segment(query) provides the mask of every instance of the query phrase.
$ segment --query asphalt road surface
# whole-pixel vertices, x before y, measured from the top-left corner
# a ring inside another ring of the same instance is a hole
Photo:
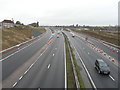
[[[35,40],[20,47],[10,51],[11,52],[4,53],[1,61],[2,63],[2,74],[3,88],[65,88],[66,83],[65,81],[66,79],[65,72],[64,43],[64,38],[61,32],[59,33],[61,33],[57,39],[57,28],[52,28],[55,32],[56,33],[54,37],[51,38],[51,30],[48,28],[46,28],[46,33],[42,36]],[[72,35],[68,32],[64,31],[65,33],[68,37],[72,46],[77,49],[74,49],[79,55],[83,61],[93,81],[93,82],[97,88],[118,88],[118,66],[116,65],[105,57],[91,48],[90,47],[86,41],[82,41],[80,38],[75,36],[73,39]],[[111,70],[111,71],[110,75],[101,75],[95,70],[94,65],[96,59],[100,59],[99,58],[103,59],[109,66]],[[90,40],[91,41],[101,48],[109,54],[116,58],[117,58],[117,54],[113,52],[106,49],[106,47],[93,38],[89,38]]]
[[[71,32],[65,32],[65,33],[68,37],[70,40],[70,41],[76,49],[82,59],[84,63],[87,68],[87,69],[89,72],[94,83],[97,88],[118,88],[118,67],[109,60],[97,52],[93,50],[93,49],[89,47],[87,42],[84,42],[77,37],[75,35],[74,39],[71,34],[69,33]],[[96,59],[100,59],[99,58],[104,60],[109,66],[111,70],[111,72],[109,76],[105,75],[103,75],[97,74],[99,73],[95,70],[94,65]]]
[[[5,55],[3,55],[2,61],[3,81],[3,88],[64,88],[65,86],[65,73],[64,54],[64,39],[62,35],[58,38],[55,36],[54,38],[50,39],[51,35],[51,31],[48,27],[46,32],[45,35],[34,41],[30,43],[12,51],[10,51],[10,53]],[[11,53],[15,53],[16,54],[11,55]],[[15,52],[17,51],[20,51],[16,53]],[[22,49],[23,48],[25,49]],[[6,58],[7,57],[9,58]]]
[[[102,49],[108,54],[113,57],[114,57],[117,61],[119,57],[120,59],[120,57],[117,52],[114,51],[108,48],[104,45],[102,45],[104,44],[100,42],[100,41],[93,37],[82,34],[76,33],[76,34],[85,38],[88,37],[88,40],[95,44],[97,47]]]

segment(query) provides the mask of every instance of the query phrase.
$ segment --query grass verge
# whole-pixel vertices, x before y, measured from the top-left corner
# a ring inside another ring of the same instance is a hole
[[[63,33],[63,34],[65,38],[66,54],[66,58],[67,68],[67,80],[68,86],[66,87],[71,88],[76,88],[75,80],[73,70],[72,64],[69,51],[68,44],[70,48],[70,50],[72,54],[73,59],[76,70],[78,78],[79,84],[80,84],[80,88],[82,88],[82,90],[85,90],[85,86],[82,78],[80,74],[80,70],[78,65],[77,65],[75,56],[73,50],[70,45],[70,41],[69,43],[67,36]]]
[[[86,30],[88,31],[84,30],[80,30],[74,29],[72,30],[75,31],[75,32],[85,34],[96,38],[110,43],[114,44],[118,46],[120,46],[119,40],[120,36],[119,35],[120,33],[118,32],[112,32],[98,31],[99,30],[94,31]]]
[[[67,38],[63,32],[64,38],[65,36],[65,40],[66,54],[66,63],[67,77],[67,86],[68,90],[70,88],[76,88],[74,75],[73,71],[72,64],[71,60],[68,46],[68,42]]]
[[[74,63],[76,70],[78,78],[79,84],[80,84],[80,88],[82,88],[82,90],[85,90],[85,86],[81,75],[80,73],[80,69],[76,61],[75,55],[74,55],[73,50],[70,45],[70,50],[71,50]]]
[[[40,31],[40,33],[44,33],[45,31],[45,29],[41,27],[33,28],[31,28],[23,26],[19,26],[15,27],[7,29],[3,29],[2,32],[2,41],[0,42],[2,45],[1,44],[2,48],[2,49],[6,49],[15,45],[19,44],[28,40],[32,38],[32,30],[36,30],[35,29]]]

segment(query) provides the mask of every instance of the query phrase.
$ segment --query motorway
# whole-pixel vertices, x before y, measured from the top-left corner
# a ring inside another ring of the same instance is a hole
[[[50,28],[46,28],[46,33],[41,36],[33,41],[24,45],[20,46],[20,47],[3,54],[2,60],[2,74],[3,88],[65,88],[66,86],[66,68],[64,50],[64,38],[61,32],[60,38],[57,38],[57,31],[55,35],[55,36],[51,38],[51,32]],[[68,37],[73,48],[76,56],[78,57],[78,59],[83,61],[86,67],[93,82],[92,84],[94,84],[96,88],[117,88],[118,86],[118,66],[99,53],[97,52],[89,46],[88,42],[84,41],[83,41],[78,37],[76,36],[73,38],[70,33],[71,32],[63,31],[67,36]],[[105,75],[101,75],[95,70],[94,65],[96,59],[97,59],[100,58],[104,60],[109,66],[111,70],[111,72],[109,76]],[[103,45],[97,41],[93,38],[89,38],[90,42],[91,41],[100,48],[104,49],[104,51],[117,59],[117,54],[112,54],[115,52],[110,51]],[[56,28],[52,28],[53,30],[58,31],[58,29]],[[76,34],[83,37],[87,37],[85,36],[80,34]]]
[[[83,41],[79,39],[80,38],[76,36],[73,38],[71,34],[69,33],[71,32],[65,32],[65,33],[68,37],[72,45],[75,49],[73,50],[77,50],[76,51],[79,55],[84,63],[84,64],[86,67],[94,83],[97,88],[118,88],[118,67],[109,60],[97,52],[93,50],[93,49],[89,47],[87,42],[83,42]],[[99,59],[97,58],[103,59],[109,66],[111,70],[111,72],[109,76],[101,75],[100,76],[96,70],[95,71],[94,64],[96,59]]]
[[[18,49],[11,51],[3,56],[2,63],[2,69],[3,73],[2,74],[3,84],[3,88],[64,88],[65,86],[65,72],[64,53],[64,39],[62,35],[61,38],[57,38],[56,35],[54,38],[50,39],[51,35],[51,30],[47,28],[45,35],[44,35],[38,39],[26,45],[22,46]],[[12,54],[10,53],[15,53],[15,54],[10,55]],[[16,51],[20,51],[18,52],[16,53]]]

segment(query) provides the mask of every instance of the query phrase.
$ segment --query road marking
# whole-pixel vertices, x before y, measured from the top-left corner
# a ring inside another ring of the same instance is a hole
[[[18,79],[20,80],[24,77],[22,76]]]
[[[13,85],[14,88],[17,84],[17,83],[16,81]]]
[[[54,53],[53,56],[55,55]]]
[[[89,51],[88,54],[90,54]]]
[[[65,61],[64,59],[65,63],[65,90],[67,90],[67,78],[66,65],[66,53],[65,42],[65,38],[64,40],[64,57]]]
[[[48,49],[49,45],[40,56],[36,59],[34,63],[30,65],[30,66],[24,73],[24,75],[19,78],[18,82],[14,83],[13,87],[17,86],[16,85],[22,78],[32,67],[38,60],[42,55],[44,53],[46,53],[44,52]],[[49,63],[48,68],[50,68],[50,64]]]
[[[26,74],[27,73],[29,69],[28,69],[23,73]]]
[[[54,49],[57,50],[57,48]]]
[[[115,80],[110,74],[109,76],[114,82]]]
[[[74,45],[71,43],[75,50],[83,66],[91,82],[95,90],[97,90],[97,89],[94,82],[93,82],[92,78],[89,73],[85,65],[78,52]]]
[[[96,49],[100,49],[95,46],[93,45],[96,45],[92,42],[90,41],[89,40],[88,45],[92,50],[93,48],[93,51],[97,51],[97,52],[107,59],[110,61],[111,59],[108,58],[107,55],[111,56],[109,54],[105,53],[105,56],[102,51],[102,53],[98,50]],[[113,63],[117,66],[119,65],[116,63],[118,63],[116,59],[116,62]],[[79,36],[78,35],[78,37],[79,37]],[[95,52],[95,53],[96,53],[96,52]]]
[[[30,68],[34,65],[34,64],[35,63],[31,64]]]
[[[35,43],[41,39],[42,37],[38,39],[34,41],[32,41],[34,42],[26,46],[21,49],[20,49],[17,51],[11,54],[4,58],[0,60],[0,62],[5,60],[10,57],[21,51]]]
[[[51,65],[49,63],[48,68],[49,69]]]
[[[27,70],[23,73],[25,74],[29,71]]]
[[[38,60],[42,55],[40,55],[35,61],[35,62],[31,64],[29,68],[24,72],[24,75],[19,78],[18,82],[14,83],[13,87],[15,87],[15,86],[22,78],[32,67]],[[45,51],[48,49],[49,45],[43,52],[42,54],[46,52]],[[48,69],[50,66],[49,64]]]

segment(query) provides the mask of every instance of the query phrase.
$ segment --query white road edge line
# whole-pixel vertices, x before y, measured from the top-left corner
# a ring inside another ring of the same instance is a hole
[[[78,55],[79,58],[87,74],[92,84],[94,89],[97,90],[97,89],[94,82],[93,81],[85,65],[78,52],[77,51],[77,50],[73,44],[71,43],[75,50]]]
[[[36,59],[34,63],[32,63],[28,69],[24,72],[24,75],[31,69],[34,64],[38,61],[41,56],[45,53],[49,46],[48,46],[40,56]],[[14,83],[13,87],[17,86],[16,85],[20,80],[18,82]],[[23,76],[22,75],[22,77],[23,77]],[[20,78],[19,77],[19,79],[20,79]]]
[[[64,39],[64,53],[65,65],[65,90],[67,90],[67,78],[66,65],[66,54],[65,41],[65,37]]]
[[[3,61],[8,58],[12,56],[26,48],[30,46],[40,40],[42,37],[40,38],[35,41],[32,41],[34,42],[26,46],[21,49],[20,49],[17,51],[11,54],[4,58],[0,60],[0,62]]]
[[[48,68],[49,69],[51,65],[50,64],[47,66]]]
[[[110,74],[109,76],[114,82],[115,80]]]

